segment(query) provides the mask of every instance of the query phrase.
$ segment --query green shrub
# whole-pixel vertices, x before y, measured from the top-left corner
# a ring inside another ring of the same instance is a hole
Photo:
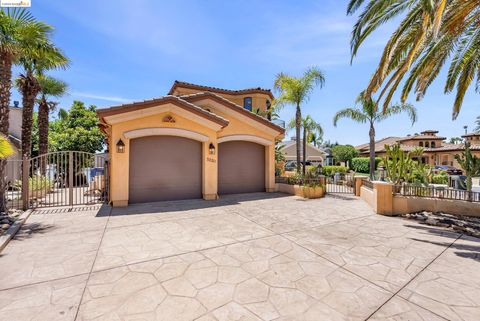
[[[448,175],[445,171],[441,171],[432,176],[432,183],[435,184],[448,184]]]
[[[29,177],[29,190],[31,194],[34,191],[40,191],[44,190],[49,191],[53,188],[53,181],[52,181],[48,178],[49,177],[36,175],[32,177]],[[22,182],[21,180],[17,180],[14,184],[15,187],[20,188],[22,187]]]
[[[348,170],[348,168],[343,166],[325,166],[321,169],[323,169],[323,174],[326,175],[332,175],[336,173],[346,173]]]
[[[351,160],[351,167],[355,172],[364,173],[369,173],[370,165],[370,158],[368,157],[356,157]],[[376,170],[379,164],[382,160],[382,159],[378,157],[376,158],[375,159],[375,170]]]

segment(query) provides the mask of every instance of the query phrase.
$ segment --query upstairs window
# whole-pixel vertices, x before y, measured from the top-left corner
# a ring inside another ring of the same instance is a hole
[[[244,100],[244,108],[250,111],[252,111],[252,97],[245,97]]]
[[[423,147],[423,142],[419,142],[419,146],[422,147]]]
[[[435,148],[436,146],[435,142],[431,142],[431,146],[430,144],[431,148]]]
[[[429,142],[425,142],[425,147],[428,148],[429,148]]]

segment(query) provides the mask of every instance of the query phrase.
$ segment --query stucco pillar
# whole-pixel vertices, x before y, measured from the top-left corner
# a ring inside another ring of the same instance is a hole
[[[123,137],[123,133],[113,129],[112,135],[112,139],[109,150],[110,154],[110,164],[111,168],[110,179],[111,193],[110,198],[113,207],[123,207],[128,206],[128,197],[129,175],[129,162],[130,144],[130,140]],[[120,153],[117,152],[116,144],[121,139],[125,145],[125,153]]]
[[[202,187],[203,199],[208,200],[213,200],[218,199],[218,145],[216,141],[217,140],[213,140],[202,143],[203,154],[202,157],[202,179],[203,185]],[[210,143],[216,148],[214,154],[210,154]]]
[[[378,182],[374,182],[374,209],[377,214],[385,215],[389,216],[393,215],[393,184],[386,182],[382,182],[376,181]]]
[[[274,192],[275,190],[275,145],[273,144],[271,145],[265,146],[265,188],[266,192]]]
[[[361,187],[363,184],[363,180],[367,178],[363,177],[355,177],[355,194],[356,196],[360,196],[361,191]]]

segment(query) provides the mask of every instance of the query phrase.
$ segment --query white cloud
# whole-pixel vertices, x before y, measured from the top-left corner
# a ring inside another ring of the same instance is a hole
[[[95,99],[99,100],[115,102],[122,103],[126,103],[131,102],[136,100],[122,97],[105,95],[100,95],[92,93],[80,92],[72,92],[71,95],[76,97],[87,98]]]

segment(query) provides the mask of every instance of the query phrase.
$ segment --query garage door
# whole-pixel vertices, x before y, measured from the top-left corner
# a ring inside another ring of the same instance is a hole
[[[249,193],[256,192],[265,192],[265,150],[264,146],[255,143],[242,141],[233,141],[219,144],[218,151],[218,186],[219,194]]]
[[[148,136],[130,140],[129,197],[129,203],[136,203],[172,200],[202,198],[202,147],[200,142],[181,137],[167,136]]]

